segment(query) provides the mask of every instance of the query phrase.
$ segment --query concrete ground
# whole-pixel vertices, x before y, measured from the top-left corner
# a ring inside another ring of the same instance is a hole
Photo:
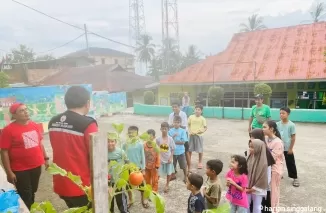
[[[295,146],[295,151],[298,173],[301,184],[300,188],[294,188],[291,181],[287,176],[286,167],[281,186],[281,192],[280,205],[285,207],[319,207],[324,209],[320,211],[300,211],[303,212],[326,212],[326,184],[322,181],[326,176],[326,164],[325,155],[326,145],[325,140],[326,136],[325,125],[319,124],[309,124],[297,123],[297,142]],[[247,149],[248,137],[247,128],[248,124],[247,121],[235,120],[229,120],[207,119],[208,125],[208,130],[205,134],[204,145],[204,162],[210,159],[218,158],[224,162],[224,167],[220,177],[223,184],[224,190],[226,190],[224,178],[232,154],[242,154]],[[112,123],[123,123],[127,126],[131,125],[135,125],[139,126],[140,132],[144,132],[148,129],[153,127],[159,136],[160,123],[168,119],[163,117],[148,117],[125,114],[123,115],[117,115],[107,118],[99,119],[100,131],[110,131]],[[187,205],[187,201],[189,194],[182,180],[182,175],[180,171],[177,181],[173,181],[170,186],[171,190],[168,194],[163,194],[163,188],[165,183],[165,179],[161,178],[159,184],[159,192],[163,195],[166,200],[166,213],[171,213],[186,212]],[[45,172],[42,175],[40,185],[36,197],[37,201],[49,200],[53,203],[58,213],[66,209],[65,205],[52,190],[52,179],[50,175]],[[138,198],[136,203],[130,210],[130,212],[136,212],[151,213],[155,212],[153,207],[146,210],[142,208]],[[48,153],[52,153],[48,138],[46,135],[45,143]],[[192,161],[193,169],[197,164],[197,154],[194,154]],[[205,170],[194,170],[204,176]],[[294,210],[286,212],[300,212]],[[226,202],[223,198],[222,202]]]

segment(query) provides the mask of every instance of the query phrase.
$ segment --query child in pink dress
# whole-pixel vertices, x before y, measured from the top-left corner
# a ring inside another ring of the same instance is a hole
[[[227,192],[226,197],[230,202],[231,208],[230,213],[247,213],[248,205],[248,201],[246,191],[246,189],[248,185],[248,180],[247,176],[248,172],[247,167],[247,163],[246,158],[238,155],[235,155],[231,157],[230,169],[226,176],[227,181],[227,185],[229,188]]]

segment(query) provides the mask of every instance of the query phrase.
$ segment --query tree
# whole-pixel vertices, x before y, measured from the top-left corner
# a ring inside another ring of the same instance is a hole
[[[272,93],[272,90],[270,86],[264,83],[258,83],[260,84],[256,84],[254,88],[254,94],[256,95],[260,94],[263,95],[264,99],[264,103],[268,105],[270,105],[270,97]]]
[[[248,25],[244,23],[241,23],[240,26],[240,32],[247,32],[260,30],[268,28],[264,25],[263,24],[263,18],[259,16],[257,15],[259,14],[253,14],[252,16],[248,17]]]
[[[162,68],[162,60],[160,60],[160,59],[156,57],[152,59],[150,63],[149,71],[148,71],[147,75],[155,77],[155,80],[158,81],[159,81],[160,75]]]
[[[213,86],[209,88],[208,93],[208,106],[220,106],[221,101],[224,96],[224,88],[216,86]]]
[[[321,2],[317,4],[310,12],[312,18],[314,23],[319,22],[324,15],[325,15],[324,10],[325,12],[325,6],[323,2]]]
[[[151,91],[145,91],[144,94],[144,104],[151,105],[153,105],[155,101],[155,94]]]
[[[9,56],[8,61],[10,63],[18,63],[25,62],[34,61],[35,57],[35,53],[34,53],[33,49],[29,48],[26,46],[21,44],[18,48],[14,49],[12,49],[10,54],[7,56]]]
[[[142,34],[137,42],[137,46],[136,51],[138,54],[138,60],[142,62],[146,63],[146,69],[147,67],[148,62],[149,62],[154,58],[155,54],[155,46],[152,42],[152,37],[146,34],[143,35]]]
[[[182,55],[179,50],[178,45],[177,45],[175,40],[169,38],[164,40],[162,45],[159,51],[159,58],[163,61],[163,65],[162,69],[165,74],[171,74],[176,72],[180,70],[181,64]]]
[[[0,71],[0,88],[4,88],[9,87],[9,77],[4,71]]]
[[[188,48],[188,50],[185,55],[184,55],[182,60],[181,69],[183,69],[199,62],[200,60],[200,53],[195,45],[190,45]]]

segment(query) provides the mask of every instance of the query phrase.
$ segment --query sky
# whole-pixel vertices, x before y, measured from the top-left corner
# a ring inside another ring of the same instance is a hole
[[[224,50],[234,34],[239,32],[239,24],[246,21],[250,15],[257,13],[264,18],[264,24],[269,28],[274,28],[297,25],[306,20],[311,20],[309,12],[315,1],[311,0],[194,0],[178,0],[179,34],[181,51],[186,52],[188,46],[193,44],[197,46],[201,53],[202,57],[215,54]],[[48,51],[80,36],[84,32],[82,31],[58,22],[9,0],[1,0],[0,13],[0,56],[21,44],[31,47],[37,55],[50,54],[58,57],[86,47],[85,37],[81,37],[70,44],[52,51]],[[81,27],[86,24],[89,31],[97,33],[111,39],[124,43],[129,44],[129,0],[68,0],[17,0],[27,5],[71,24]],[[160,46],[161,37],[161,0],[143,0],[145,14],[146,32],[153,37],[155,43]],[[131,49],[92,35],[89,35],[89,46],[109,48],[132,53]]]

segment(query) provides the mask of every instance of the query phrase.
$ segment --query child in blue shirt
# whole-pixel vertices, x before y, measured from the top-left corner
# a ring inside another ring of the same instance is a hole
[[[128,159],[130,163],[133,163],[138,166],[141,171],[142,171],[143,175],[145,175],[145,156],[143,143],[140,139],[135,142],[129,143],[124,143],[123,148],[126,153]],[[139,130],[137,126],[130,126],[128,129],[128,137],[131,139],[138,137],[138,132]],[[128,194],[129,200],[128,209],[132,206],[134,202],[132,193],[129,189]],[[143,195],[143,191],[139,191],[141,192],[141,198],[142,204],[144,208],[148,208],[149,207],[148,203],[145,203]]]
[[[187,166],[185,152],[185,148],[184,144],[188,142],[188,140],[187,133],[185,129],[181,128],[181,122],[182,120],[180,116],[176,115],[175,114],[173,121],[173,126],[174,127],[169,130],[169,136],[173,138],[174,141],[176,146],[175,147],[173,158],[173,163],[175,171],[176,173],[176,166],[178,162],[181,170],[182,169],[184,173],[184,183],[186,183],[187,173]]]

